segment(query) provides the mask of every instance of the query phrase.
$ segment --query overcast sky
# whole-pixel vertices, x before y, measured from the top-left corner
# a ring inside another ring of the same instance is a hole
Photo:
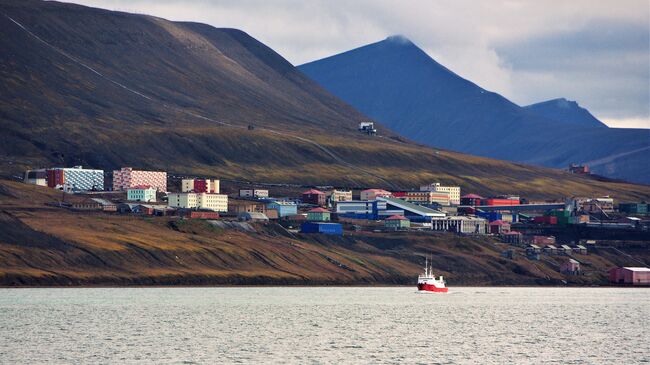
[[[196,21],[219,27],[229,27],[241,29],[271,47],[295,65],[311,61],[384,39],[389,35],[402,34],[426,51],[432,57],[453,71],[487,89],[501,94],[520,105],[561,97],[576,101],[610,126],[650,128],[650,0],[603,0],[543,1],[493,0],[489,1],[453,0],[446,1],[370,0],[240,0],[236,1],[126,0],[74,0],[70,2],[109,9],[149,14],[173,20]]]

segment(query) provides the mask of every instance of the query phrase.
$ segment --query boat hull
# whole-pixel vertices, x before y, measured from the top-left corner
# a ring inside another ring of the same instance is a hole
[[[448,288],[444,287],[440,288],[435,286],[435,285],[423,283],[419,283],[417,287],[419,292],[429,292],[444,293],[448,292]]]

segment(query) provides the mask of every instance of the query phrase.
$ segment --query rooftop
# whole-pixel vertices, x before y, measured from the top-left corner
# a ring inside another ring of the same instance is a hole
[[[482,199],[484,198],[480,196],[475,194],[467,194],[461,197],[462,198],[478,199]]]
[[[324,192],[315,189],[311,189],[301,193],[304,195],[308,194],[315,195],[324,195]]]
[[[330,211],[326,209],[319,207],[312,209],[307,212],[314,213],[329,213]]]
[[[384,219],[387,220],[409,220],[405,217],[400,215],[394,215]]]

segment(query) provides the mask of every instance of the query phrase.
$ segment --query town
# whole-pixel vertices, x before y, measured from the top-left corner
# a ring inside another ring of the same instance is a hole
[[[391,191],[376,188],[356,189],[337,187],[307,187],[276,184],[260,184],[229,182],[227,190],[222,188],[220,179],[171,175],[163,171],[146,171],[125,167],[107,174],[102,170],[74,166],[70,168],[48,168],[26,171],[23,179],[25,183],[62,190],[61,201],[51,203],[72,211],[151,216],[170,216],[182,219],[201,219],[213,221],[276,222],[288,231],[310,234],[343,235],[346,230],[369,230],[377,233],[403,231],[432,232],[448,232],[463,236],[490,235],[507,244],[525,249],[526,259],[543,260],[545,256],[567,256],[557,270],[568,275],[581,275],[581,262],[576,255],[585,255],[598,248],[598,241],[620,239],[645,240],[650,234],[647,202],[616,202],[610,197],[564,197],[555,201],[540,201],[514,195],[483,197],[473,193],[461,194],[460,186],[446,186],[438,181],[409,190]],[[612,268],[609,273],[610,281],[619,284],[650,285],[650,269],[642,266]],[[65,194],[83,195],[84,200],[66,203]],[[513,249],[504,249],[501,256],[512,259],[516,254]]]

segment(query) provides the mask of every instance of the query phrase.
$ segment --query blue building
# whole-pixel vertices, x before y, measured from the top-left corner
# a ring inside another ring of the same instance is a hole
[[[341,216],[357,219],[378,220],[386,218],[393,215],[403,215],[404,211],[400,209],[388,209],[386,201],[374,200],[369,201],[347,201],[337,202],[336,207],[336,212]]]
[[[273,209],[278,211],[278,217],[284,217],[294,215],[296,215],[298,206],[294,202],[280,201],[271,201],[266,204],[266,209]]]
[[[342,235],[343,232],[342,225],[338,223],[333,223],[311,222],[306,222],[301,225],[301,233],[317,233],[333,235]]]

